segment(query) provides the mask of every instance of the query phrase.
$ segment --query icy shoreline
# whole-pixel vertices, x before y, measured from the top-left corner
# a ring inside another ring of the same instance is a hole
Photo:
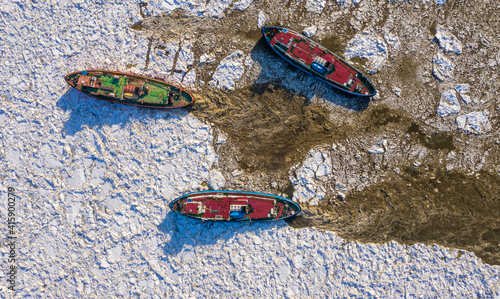
[[[75,70],[90,68],[125,69],[130,64],[135,72],[144,68],[148,40],[129,29],[128,21],[140,19],[137,3],[116,1],[92,5],[82,0],[57,4],[25,2],[21,3],[1,3],[0,52],[4,63],[0,69],[0,83],[8,88],[0,91],[1,182],[1,234],[3,242],[6,234],[7,187],[15,187],[19,201],[17,221],[18,255],[17,295],[46,298],[143,296],[148,297],[243,297],[272,298],[291,297],[421,297],[491,297],[499,295],[500,267],[483,264],[474,254],[454,249],[424,245],[404,246],[394,242],[379,245],[347,242],[333,233],[309,229],[292,229],[283,222],[244,224],[204,223],[176,216],[167,209],[169,201],[181,194],[201,188],[202,182],[218,176],[216,154],[212,146],[213,135],[211,125],[202,122],[183,110],[161,111],[112,104],[93,99],[67,87],[62,75]],[[1,246],[0,293],[13,298],[13,293],[7,289],[6,277],[8,246]],[[231,3],[222,2],[210,14],[217,15]],[[147,74],[161,73],[161,63],[150,67]],[[236,8],[244,10],[252,1],[238,1]],[[192,60],[186,55],[186,64]]]

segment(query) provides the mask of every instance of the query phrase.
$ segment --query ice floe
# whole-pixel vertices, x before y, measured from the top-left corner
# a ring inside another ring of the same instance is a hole
[[[67,181],[68,185],[77,188],[81,188],[84,184],[86,180],[85,177],[84,171],[81,169],[76,169],[73,174]]]
[[[312,12],[317,14],[321,14],[321,13],[325,7],[327,2],[326,0],[306,0],[305,7],[308,12]]]
[[[257,21],[257,25],[259,29],[264,27],[266,22],[266,17],[263,11],[259,11],[258,19]]]
[[[232,7],[237,10],[244,11],[255,1],[253,0],[236,0],[238,1],[233,1],[233,3]]]
[[[229,90],[234,90],[236,83],[240,80],[244,73],[245,67],[245,60],[246,56],[242,51],[238,50],[237,51],[224,58],[220,63],[212,77],[212,79],[208,84],[213,87],[226,89]]]
[[[447,78],[451,78],[453,73],[454,67],[454,66],[450,60],[440,53],[436,53],[436,54],[433,59],[433,74],[441,81],[445,80]]]
[[[462,115],[457,117],[456,121],[458,128],[468,133],[482,134],[490,132],[492,129],[492,127],[488,117],[488,112],[477,111]]]
[[[460,41],[448,30],[441,27],[440,26],[437,30],[436,34],[436,38],[438,41],[441,48],[442,48],[445,53],[449,52],[453,52],[457,54],[461,54],[462,52],[462,45]]]
[[[471,103],[471,99],[468,93],[470,89],[470,88],[469,84],[458,84],[455,88],[456,90],[459,94],[461,98],[464,102],[465,104],[469,104]]]
[[[212,17],[217,17],[222,18],[224,15],[224,13],[229,7],[233,2],[233,0],[220,0],[218,1],[208,1],[206,7],[206,12],[205,16]]]
[[[225,179],[221,173],[217,170],[212,170],[210,171],[209,180],[209,186],[214,190],[216,190],[223,189],[225,185]]]
[[[306,28],[305,28],[302,33],[304,36],[308,37],[312,37],[316,34],[317,28],[316,26],[311,26]]]
[[[344,56],[348,61],[354,57],[365,58],[369,60],[369,64],[365,67],[370,74],[377,72],[383,65],[387,59],[387,46],[382,38],[373,32],[369,30],[361,33],[356,34],[347,44],[346,52]]]
[[[382,154],[386,152],[387,146],[387,140],[384,140],[373,146],[367,151],[371,154]]]
[[[294,171],[290,173],[290,178],[291,182],[294,186],[293,200],[298,202],[305,203],[312,205],[317,205],[321,199],[323,199],[326,193],[324,189],[315,182],[317,180],[324,180],[331,174],[332,168],[330,159],[326,153],[317,150],[310,153],[306,158],[301,167],[293,169]]]
[[[199,65],[201,66],[206,64],[210,64],[215,62],[215,58],[214,55],[209,54],[205,53],[201,55],[199,59]]]
[[[396,34],[386,31],[384,31],[384,39],[387,44],[394,50],[398,50],[400,46],[400,42],[398,37]]]
[[[194,55],[191,51],[192,46],[188,45],[181,47],[177,54],[178,55],[175,70],[176,71],[184,73],[188,72],[189,68],[193,65],[194,61]]]
[[[185,10],[187,14],[203,17],[208,17],[223,18],[225,13],[234,10],[245,11],[255,0],[225,0],[213,1],[185,0],[177,1],[179,0],[149,0],[146,8],[154,14],[159,14],[163,12],[169,13],[176,9],[181,9]]]
[[[437,109],[437,113],[441,116],[444,117],[449,115],[458,113],[461,109],[460,105],[457,98],[455,90],[449,90],[447,91],[441,95],[440,101]]]

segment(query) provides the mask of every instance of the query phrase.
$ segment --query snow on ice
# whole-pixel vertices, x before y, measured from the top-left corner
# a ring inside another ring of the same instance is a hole
[[[460,84],[455,87],[456,90],[459,94],[462,99],[465,103],[465,104],[469,104],[471,103],[471,99],[468,93],[470,89],[470,88],[469,84]]]
[[[209,85],[213,87],[222,88],[229,90],[234,90],[235,88],[236,82],[240,80],[243,75],[245,68],[245,60],[246,56],[242,51],[238,50],[237,51],[224,58],[220,63],[215,72]]]
[[[438,41],[440,46],[443,50],[445,53],[452,52],[456,53],[457,54],[461,54],[462,50],[462,45],[460,41],[453,35],[447,30],[441,27],[439,27],[436,33],[436,37]]]
[[[217,171],[217,156],[212,146],[213,139],[212,126],[195,118],[185,109],[164,111],[114,104],[94,99],[68,87],[63,78],[66,73],[91,67],[127,71],[127,65],[134,65],[130,70],[146,75],[161,74],[170,63],[167,53],[160,53],[144,72],[149,40],[129,28],[129,22],[142,18],[136,1],[65,2],[23,1],[1,3],[0,50],[3,64],[0,68],[0,82],[4,88],[0,92],[0,170],[3,178],[0,182],[0,195],[4,200],[8,186],[14,188],[19,199],[16,229],[18,254],[17,297],[55,298],[162,297],[244,297],[250,294],[258,298],[297,297],[467,297],[473,294],[483,297],[498,297],[499,267],[486,265],[470,252],[420,244],[405,246],[394,242],[383,244],[364,244],[346,241],[331,232],[318,231],[312,228],[293,229],[284,222],[242,224],[238,223],[206,223],[183,217],[169,211],[168,203],[180,195],[203,188],[205,182],[221,188],[225,183]],[[175,1],[148,1],[148,11],[154,14],[182,7],[195,15],[223,17],[224,9],[245,9],[252,1]],[[305,160],[296,178],[302,190],[293,197],[302,202],[301,194],[312,189],[311,201],[319,200],[324,192],[313,185],[315,180],[332,176],[330,157],[313,151]],[[232,57],[221,62],[214,77],[216,88],[233,88],[244,71],[245,53],[234,53]],[[190,47],[171,44],[164,51],[185,51],[178,62],[179,73],[186,72],[193,63]],[[13,296],[1,275],[0,294],[8,298]],[[6,236],[7,218],[0,217],[0,234]],[[308,1],[309,7],[325,5],[325,1]],[[7,258],[0,259],[0,269],[6,269]],[[7,246],[1,246],[0,251],[4,258],[7,254]],[[181,77],[173,76],[171,80],[181,84]],[[6,211],[7,201],[3,200],[0,209]],[[466,117],[472,128],[475,120]]]
[[[312,37],[316,34],[317,28],[316,26],[312,26],[305,28],[303,31],[303,35],[307,37]]]
[[[491,123],[489,122],[488,115],[487,111],[484,112],[478,111],[462,115],[457,117],[456,121],[458,128],[468,133],[482,134],[490,132],[492,129]]]
[[[450,60],[440,53],[436,53],[436,54],[433,59],[433,74],[441,81],[442,81],[447,78],[451,78],[453,73],[454,67]]]
[[[323,199],[326,193],[315,181],[317,179],[321,180],[326,178],[331,173],[332,169],[330,159],[326,152],[322,152],[318,150],[315,150],[310,152],[304,161],[302,167],[292,169],[296,171],[290,173],[290,180],[293,185],[295,190],[293,196],[294,201],[302,203],[307,203],[311,205],[317,205],[321,199]]]
[[[357,34],[348,42],[345,55],[344,55],[347,60],[349,60],[355,57],[365,58],[369,60],[369,64],[366,68],[369,73],[372,74],[378,71],[383,65],[386,60],[388,55],[387,46],[382,38],[370,30],[366,30]]]
[[[199,61],[200,59],[199,65],[201,66],[205,64],[210,64],[215,62],[215,57],[213,55],[204,53],[206,54],[201,55]]]
[[[228,0],[210,1],[188,0],[152,0],[147,2],[147,8],[158,14],[162,12],[171,12],[175,9],[180,8],[185,10],[188,14],[203,17],[210,17],[223,18],[225,13],[234,10],[234,9],[242,11],[246,10],[253,2],[255,0]]]
[[[264,27],[266,22],[266,17],[263,11],[259,11],[258,19],[257,24],[257,25],[259,29]]]
[[[461,108],[457,98],[455,90],[449,90],[441,95],[440,101],[437,109],[437,113],[441,116],[443,117],[447,116],[451,114],[455,114],[459,112]]]
[[[383,141],[378,143],[378,144],[371,147],[368,151],[371,154],[382,154],[386,152],[387,144],[387,140],[383,140]]]
[[[400,46],[400,42],[398,36],[395,34],[388,31],[384,31],[384,39],[386,43],[390,46],[392,50],[398,50]]]
[[[326,6],[326,0],[305,0],[305,7],[308,12],[312,12],[317,14],[321,14],[321,13]]]

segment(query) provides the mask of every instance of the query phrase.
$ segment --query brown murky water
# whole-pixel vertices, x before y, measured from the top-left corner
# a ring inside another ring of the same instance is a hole
[[[212,123],[228,136],[228,142],[219,148],[221,168],[227,178],[231,178],[230,170],[223,163],[231,157],[248,178],[254,177],[252,186],[268,191],[270,181],[287,181],[290,167],[301,161],[311,149],[319,145],[330,144],[354,136],[384,132],[397,132],[410,135],[412,140],[432,151],[455,151],[454,134],[447,132],[434,132],[405,112],[379,103],[348,106],[353,112],[333,119],[331,109],[325,105],[310,102],[310,97],[287,90],[278,81],[255,84],[230,92],[210,89],[207,85],[195,95],[197,102],[190,112]],[[442,165],[435,164],[426,172],[401,164],[402,174],[387,179],[384,183],[370,186],[359,192],[352,192],[341,202],[327,198],[317,207],[303,207],[304,214],[288,222],[294,227],[313,227],[334,231],[346,239],[367,242],[385,242],[393,240],[406,244],[420,243],[444,245],[473,251],[487,263],[500,265],[500,177],[483,171],[477,176],[468,176],[462,173],[445,171]],[[133,29],[141,31],[145,36],[162,41],[181,40],[187,36],[196,39],[192,49],[197,60],[204,52],[215,50],[217,62],[238,48],[247,52],[267,46],[261,42],[261,33],[255,26],[257,10],[251,8],[246,12],[234,12],[221,19],[202,19],[184,16],[178,10],[171,16],[165,15],[147,18],[140,24],[135,24]],[[438,96],[437,91],[425,91],[426,86],[417,80],[419,61],[410,57],[404,57],[384,71],[387,78],[395,78],[400,86],[423,94],[427,97]],[[342,16],[331,25],[334,34],[322,37],[321,44],[342,54],[347,42],[356,32],[349,28],[349,16]],[[275,24],[293,28],[302,28],[301,19],[305,7],[289,1],[285,8],[290,9],[291,4],[300,6]],[[198,78],[207,82],[217,64],[199,69]],[[394,82],[375,74],[375,78],[380,88],[392,89]],[[294,189],[287,183],[283,183],[278,190],[290,196]],[[435,31],[436,19],[426,17],[430,31]],[[228,188],[246,186],[227,179]],[[387,8],[378,22],[385,22],[389,14]],[[255,173],[266,174],[257,180]],[[357,60],[358,65],[363,65],[366,60]],[[346,102],[357,101],[346,97]],[[256,1],[256,5],[266,5]],[[494,150],[490,154],[499,154]]]
[[[248,89],[237,90],[233,92],[215,91],[207,91],[196,104],[193,114],[211,122],[228,135],[231,145],[236,148],[239,155],[239,167],[247,171],[260,171],[286,173],[291,166],[301,161],[308,151],[315,146],[337,139],[344,138],[346,133],[329,119],[329,108],[319,105],[304,105],[305,98],[299,95],[291,94],[272,85],[258,85]]]
[[[479,177],[468,177],[461,173],[444,171],[440,169],[430,170],[435,174],[430,177],[412,167],[407,167],[399,178],[367,188],[362,191],[348,195],[342,203],[311,208],[305,216],[296,218],[289,223],[294,227],[307,227],[312,226],[337,232],[341,237],[352,240],[381,243],[393,240],[410,245],[417,243],[436,244],[473,251],[487,263],[499,265],[500,261],[500,180],[499,175],[482,172]]]

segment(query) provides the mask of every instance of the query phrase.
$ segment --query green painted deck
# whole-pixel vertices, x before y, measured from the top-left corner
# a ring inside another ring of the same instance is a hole
[[[191,104],[194,100],[190,94],[182,89],[157,79],[148,78],[119,72],[96,70],[69,73],[65,78],[68,84],[87,94],[103,100],[132,105],[156,108],[176,108],[185,106]]]

